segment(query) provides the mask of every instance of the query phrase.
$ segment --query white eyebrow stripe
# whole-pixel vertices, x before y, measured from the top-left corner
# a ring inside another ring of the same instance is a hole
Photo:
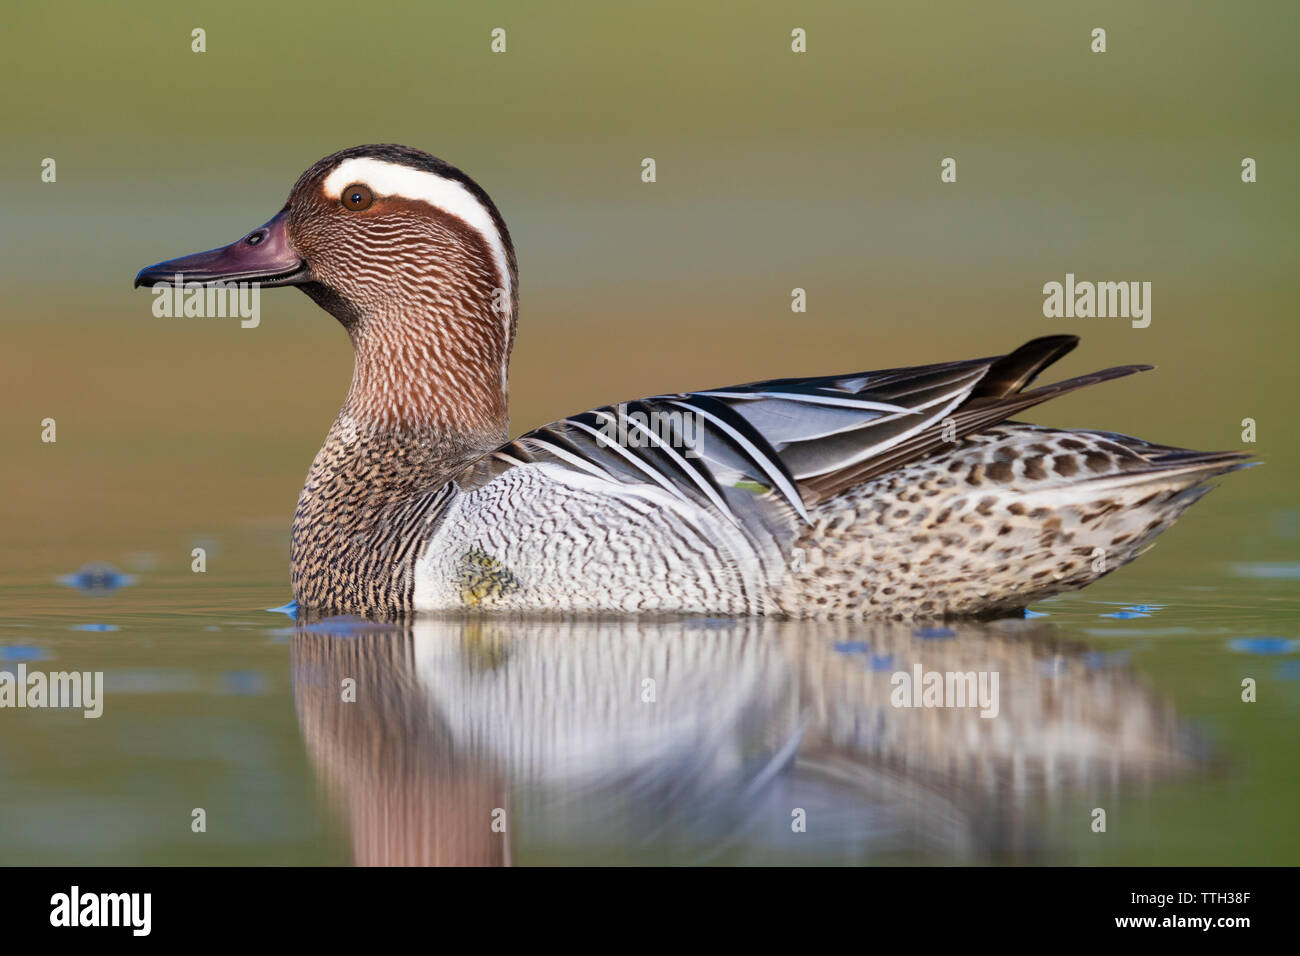
[[[355,183],[364,183],[377,196],[394,196],[425,202],[464,221],[482,235],[489,248],[498,273],[507,311],[506,322],[510,321],[509,311],[513,308],[513,292],[507,254],[503,240],[489,211],[462,183],[442,177],[434,173],[369,157],[352,157],[340,163],[323,182],[324,191],[332,199],[340,199],[343,189]]]
[[[488,246],[498,273],[500,287],[504,292],[503,300],[504,346],[501,369],[503,389],[508,379],[508,362],[511,327],[513,319],[513,290],[507,254],[503,240],[489,211],[461,182],[448,179],[431,172],[368,157],[352,157],[339,164],[324,181],[323,189],[330,198],[337,200],[347,186],[360,182],[367,185],[376,196],[393,196],[422,201],[462,220],[482,236]]]

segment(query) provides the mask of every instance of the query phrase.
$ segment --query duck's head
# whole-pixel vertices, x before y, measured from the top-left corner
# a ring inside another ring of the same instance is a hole
[[[354,381],[344,412],[360,423],[386,427],[440,427],[463,432],[467,430],[505,430],[507,364],[514,337],[518,297],[515,253],[504,221],[487,193],[462,171],[420,150],[396,145],[368,145],[347,149],[322,159],[300,176],[283,208],[266,223],[227,246],[157,263],[139,271],[134,285],[259,283],[262,287],[296,285],[346,326],[357,354]]]

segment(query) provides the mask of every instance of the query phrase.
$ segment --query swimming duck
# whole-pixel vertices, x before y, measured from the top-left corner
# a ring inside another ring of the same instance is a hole
[[[1094,430],[1065,430],[1012,422],[1011,417],[1058,395],[1151,368],[1130,364],[1028,389],[1040,372],[1076,346],[1075,335],[1041,336],[1004,355],[904,368],[772,381],[657,396],[576,414],[508,441],[508,363],[516,332],[519,295],[516,257],[505,222],[487,193],[463,171],[418,149],[368,144],[328,155],[300,176],[283,208],[265,224],[231,245],[145,267],[134,284],[239,282],[298,287],[344,325],[356,355],[351,388],[300,493],[292,525],[290,580],[303,607],[372,614],[464,608],[844,617],[930,617],[999,614],[1084,585],[1132,560],[1209,488],[1207,480],[1242,466],[1245,454],[1190,451]]]

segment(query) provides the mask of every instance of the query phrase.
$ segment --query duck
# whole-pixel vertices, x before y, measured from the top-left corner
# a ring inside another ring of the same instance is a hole
[[[298,607],[387,618],[425,612],[495,611],[871,619],[987,617],[1020,612],[1030,604],[1088,585],[1136,558],[1222,475],[1248,464],[1241,452],[1199,452],[1099,430],[1055,428],[1013,420],[1047,400],[1152,368],[1132,363],[1034,387],[1035,378],[1079,343],[1074,334],[1043,335],[1001,355],[900,368],[764,381],[647,397],[585,411],[509,438],[508,374],[519,309],[518,265],[506,222],[487,192],[462,170],[415,147],[374,143],[333,152],[302,173],[276,216],[232,244],[144,267],[135,278],[136,288],[242,283],[299,289],[343,325],[355,353],[351,386],[301,489],[290,530],[290,579]]]

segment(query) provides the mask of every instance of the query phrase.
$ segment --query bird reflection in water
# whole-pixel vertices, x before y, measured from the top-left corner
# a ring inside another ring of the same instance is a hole
[[[1048,622],[1018,619],[927,628],[903,623],[805,623],[763,619],[434,617],[394,625],[300,615],[293,639],[293,678],[299,723],[319,779],[350,833],[355,862],[364,865],[507,865],[513,862],[700,863],[1055,862],[1044,847],[1045,814],[1068,799],[1090,807],[1195,767],[1196,756],[1172,708],[1127,667],[1058,637]],[[997,673],[997,716],[983,718],[978,707],[899,707],[895,675],[920,664],[925,672]]]

